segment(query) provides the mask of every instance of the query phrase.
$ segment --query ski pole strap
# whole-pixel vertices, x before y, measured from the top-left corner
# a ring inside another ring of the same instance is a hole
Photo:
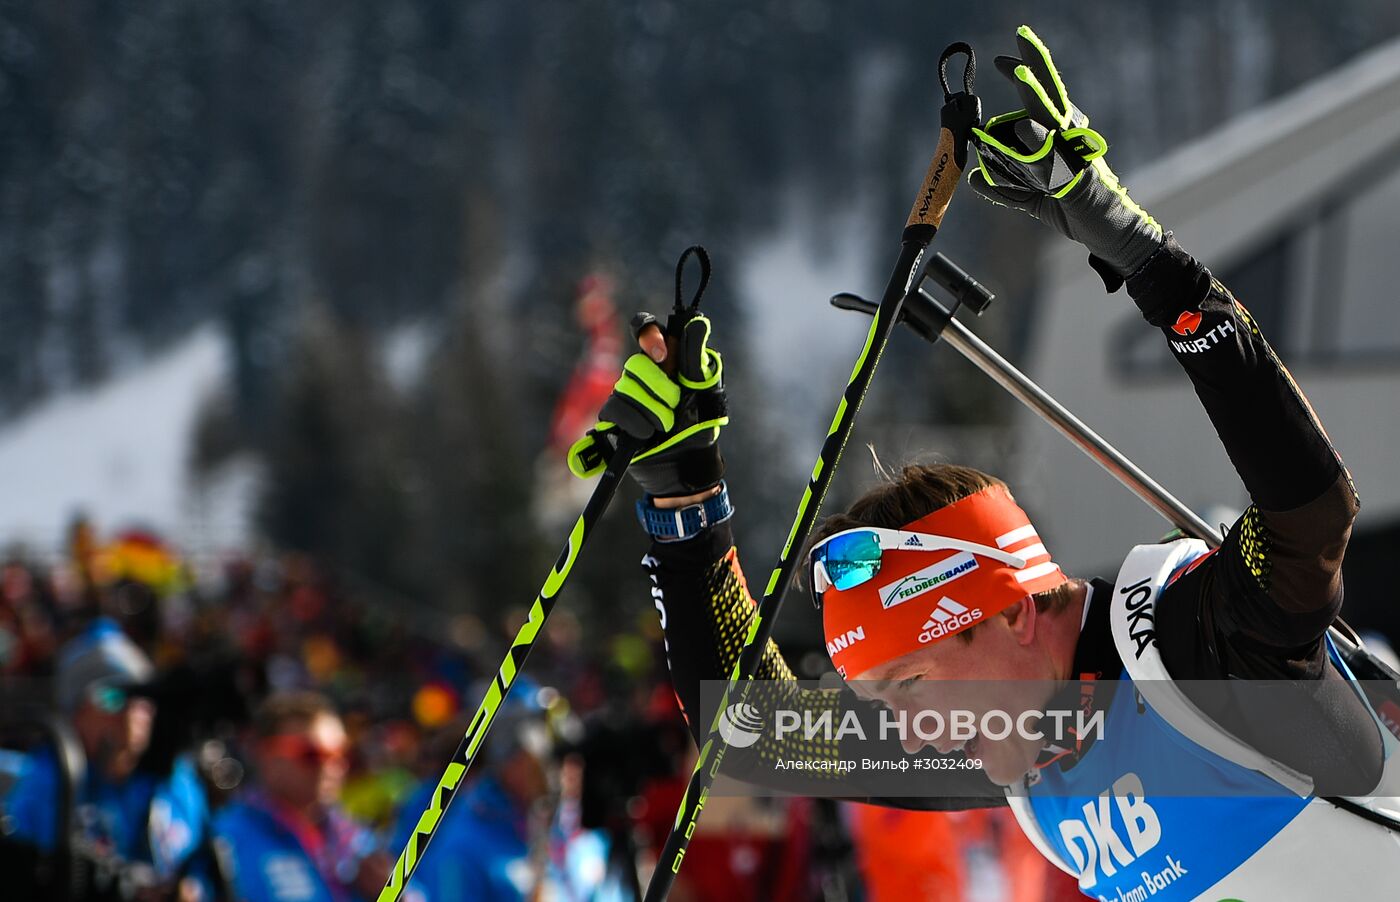
[[[687,322],[697,315],[701,298],[708,285],[711,274],[711,262],[708,253],[702,245],[692,245],[684,250],[677,263],[675,274],[675,300],[673,312],[668,320],[666,330],[667,336],[679,339]],[[684,299],[684,274],[688,260],[692,255],[696,257],[700,265],[700,284],[688,304]]]
[[[954,42],[944,49],[938,63],[939,82],[946,98],[953,96],[947,72],[948,61],[956,54],[963,53],[969,58],[965,67],[962,94],[972,95],[976,68],[975,55],[970,45],[965,42]]]

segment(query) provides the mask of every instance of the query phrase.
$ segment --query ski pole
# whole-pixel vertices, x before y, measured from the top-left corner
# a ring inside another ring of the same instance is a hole
[[[674,823],[645,893],[646,902],[658,902],[668,893],[679,870],[709,792],[729,746],[720,732],[721,717],[728,706],[745,701],[802,548],[812,527],[875,370],[926,249],[940,225],[966,164],[966,144],[971,128],[980,121],[980,104],[972,89],[976,62],[971,48],[963,42],[946,47],[939,61],[939,81],[944,94],[939,143],[903,230],[897,261],[800,502],[793,525],[753,618],[706,737]],[[967,56],[962,92],[952,93],[947,76],[947,61],[960,52]]]
[[[958,303],[967,302],[979,315],[991,301],[992,294],[940,252],[928,265],[927,273],[955,299],[951,307],[926,291],[924,278],[901,311],[901,321],[932,344],[945,337],[951,346],[1074,444],[1175,527],[1215,549],[1224,541],[1218,532],[1023,373],[1018,370],[955,318]],[[1357,632],[1339,616],[1330,629],[1330,636],[1354,672],[1364,679],[1400,684],[1400,674],[1365,648]],[[829,300],[834,307],[872,314],[878,309],[876,303],[850,293],[839,293]]]
[[[1217,548],[1222,542],[1221,534],[1038,385],[967,328],[953,315],[956,311],[928,292],[924,282],[918,285],[903,309],[904,321],[921,336],[935,344],[941,338],[1033,412],[1071,441],[1117,480],[1184,533]],[[929,275],[956,298],[976,288],[990,298],[990,294],[961,269],[939,253],[940,260],[929,266]],[[836,307],[874,313],[876,304],[848,293],[832,296],[830,303]]]
[[[609,506],[635,455],[640,451],[643,442],[618,429],[617,443],[600,478],[529,612],[527,622],[522,625],[430,799],[377,898],[379,902],[397,902],[441,822],[464,777],[474,761],[502,703],[509,694],[557,600],[558,595],[594,527]],[[709,257],[699,246],[688,248],[681,256],[676,269],[676,307],[666,326],[669,353],[666,366],[673,369],[678,358],[678,337],[687,320],[697,314],[700,297],[709,281]],[[695,253],[701,264],[701,284],[688,308],[682,301],[682,279],[686,262]]]
[[[624,434],[619,437],[616,450],[569,535],[566,544],[530,609],[527,621],[521,627],[454,753],[378,897],[378,902],[394,902],[399,899],[475,758],[496,715],[535,644],[542,627],[554,608],[558,595],[593,528],[610,504],[640,443]]]

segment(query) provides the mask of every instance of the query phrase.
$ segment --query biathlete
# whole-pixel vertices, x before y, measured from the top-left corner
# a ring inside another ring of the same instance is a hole
[[[1352,481],[1309,404],[1242,304],[1128,195],[1104,159],[1105,142],[1073,104],[1044,44],[1024,25],[1016,34],[1021,57],[996,60],[1025,105],[976,129],[970,185],[987,200],[1034,216],[1085,247],[1110,293],[1124,286],[1148,323],[1159,329],[1193,386],[1252,500],[1217,552],[1189,538],[1129,550],[1115,580],[1069,578],[1002,480],[961,465],[908,466],[820,525],[811,545],[807,577],[822,615],[831,662],[847,683],[842,704],[881,705],[896,712],[948,708],[1029,710],[1051,703],[1057,687],[1072,686],[1083,706],[1102,711],[1102,735],[1042,741],[1021,734],[903,739],[903,753],[975,758],[982,769],[947,772],[942,797],[871,800],[906,807],[951,809],[1010,804],[1023,830],[1050,861],[1077,877],[1084,894],[1101,899],[1375,899],[1400,897],[1400,835],[1367,812],[1395,813],[1390,736],[1326,636],[1343,603],[1341,563],[1359,503]],[[649,442],[630,470],[647,494],[638,514],[654,542],[643,561],[662,620],[673,684],[693,733],[702,738],[714,712],[701,710],[700,681],[727,679],[743,641],[754,606],[739,563],[717,435],[728,421],[719,355],[709,347],[710,323],[693,319],[669,353],[680,357],[677,376],[667,376],[668,348],[654,317],[636,320],[639,345],[595,427],[575,449],[606,444],[621,430]],[[1283,719],[1259,715],[1194,681],[1282,680],[1329,690]],[[793,687],[793,704],[825,704],[797,686],[775,643],[768,643],[757,678]],[[840,754],[816,738],[801,747],[813,758]],[[774,755],[772,742],[730,755]],[[1323,794],[1358,796],[1346,809]]]

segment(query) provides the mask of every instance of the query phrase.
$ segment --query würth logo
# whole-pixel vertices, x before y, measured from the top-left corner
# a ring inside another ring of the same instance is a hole
[[[1225,319],[1203,335],[1186,341],[1169,340],[1168,344],[1177,354],[1194,354],[1205,353],[1219,344],[1226,335],[1233,334],[1237,331],[1231,320]],[[1179,331],[1177,327],[1173,325],[1173,329]]]
[[[920,643],[929,643],[971,625],[982,618],[981,608],[969,608],[944,595],[921,628],[919,639]]]
[[[1200,326],[1203,316],[1200,311],[1183,311],[1171,327],[1172,331],[1181,336],[1186,336],[1194,334]]]

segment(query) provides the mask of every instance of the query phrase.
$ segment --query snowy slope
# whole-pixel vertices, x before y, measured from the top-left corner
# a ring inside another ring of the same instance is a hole
[[[238,496],[247,494],[220,484],[195,491],[188,481],[187,467],[192,429],[200,402],[227,377],[229,363],[224,342],[214,327],[206,325],[159,357],[92,390],[60,396],[0,428],[0,544],[21,541],[40,552],[50,552],[61,544],[67,524],[77,511],[86,511],[103,535],[130,524],[146,524],[183,546],[233,539],[241,529]],[[220,480],[247,483],[245,473]]]
[[[827,299],[839,290],[860,290],[872,282],[869,263],[872,256],[870,217],[857,205],[828,215],[830,234],[820,241],[807,225],[813,218],[794,212],[784,218],[783,225],[765,239],[754,241],[751,253],[740,262],[738,286],[747,319],[745,336],[763,391],[786,402],[767,411],[771,430],[787,436],[791,463],[801,468],[817,455],[831,420],[832,410],[849,377],[851,365],[868,331],[870,319],[831,307]]]

